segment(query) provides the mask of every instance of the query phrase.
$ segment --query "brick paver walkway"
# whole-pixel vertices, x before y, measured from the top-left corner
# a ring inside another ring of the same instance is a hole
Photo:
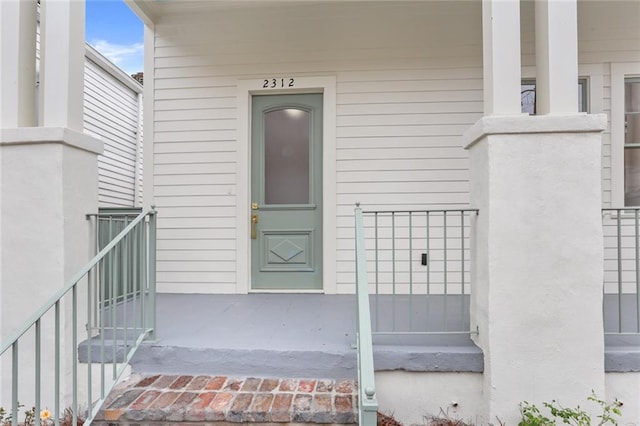
[[[220,376],[152,375],[148,376],[132,376],[118,386],[109,397],[102,414],[95,423],[144,424],[154,424],[176,422],[180,423],[201,424],[214,422],[235,423],[331,423],[336,424],[353,423],[357,422],[357,387],[354,380],[240,378]]]

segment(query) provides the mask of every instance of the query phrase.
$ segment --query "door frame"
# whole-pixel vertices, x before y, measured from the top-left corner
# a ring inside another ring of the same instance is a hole
[[[336,186],[336,76],[320,76],[310,77],[277,74],[279,75],[267,75],[263,78],[242,79],[237,81],[237,138],[236,203],[237,210],[236,237],[236,292],[243,294],[254,291],[250,287],[251,277],[250,225],[251,208],[251,104],[253,95],[322,93],[323,97],[322,174],[322,222],[323,228],[322,243],[323,257],[322,274],[323,286],[322,290],[292,290],[293,294],[305,292],[336,294],[336,251],[337,247],[336,222],[337,203]],[[278,88],[263,88],[264,82],[273,80],[280,81],[294,80],[294,87]],[[270,292],[269,290],[256,290],[256,292]],[[272,290],[271,292],[285,292],[281,290]]]

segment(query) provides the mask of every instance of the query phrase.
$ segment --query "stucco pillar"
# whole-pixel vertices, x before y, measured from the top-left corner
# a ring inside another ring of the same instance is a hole
[[[40,91],[41,125],[48,127],[64,127],[79,131],[83,130],[84,71],[85,33],[85,1],[56,0],[41,0]]]
[[[35,106],[36,88],[36,2],[31,0],[11,0],[0,2],[0,32],[1,36],[0,63],[0,112],[0,119],[3,127],[23,127],[36,125],[36,111]]]
[[[566,406],[584,405],[591,390],[604,397],[604,347],[602,309],[603,256],[601,213],[601,133],[606,126],[606,115],[574,115],[570,116],[504,117],[484,117],[466,133],[471,165],[471,206],[479,209],[474,246],[472,328],[479,332],[474,338],[484,353],[484,422],[495,421],[496,416],[509,425],[517,423],[520,417],[518,404],[524,400],[538,404],[556,399]]]
[[[520,114],[521,61],[520,56],[520,7],[519,0],[482,0],[483,35],[484,111],[485,115],[507,115]]]
[[[558,400],[563,406],[590,408],[586,400],[592,390],[604,397],[604,347],[602,309],[603,249],[601,214],[601,132],[606,128],[607,116],[577,114],[577,74],[575,33],[572,41],[562,40],[561,24],[569,34],[575,26],[575,1],[562,2],[541,0],[536,2],[537,12],[546,17],[546,24],[536,26],[537,41],[546,45],[537,51],[538,68],[538,103],[543,90],[548,103],[542,110],[550,114],[542,116],[520,115],[520,71],[512,57],[502,58],[495,54],[495,45],[489,53],[485,38],[485,79],[498,83],[488,92],[485,80],[485,95],[500,100],[503,83],[508,82],[509,97],[517,80],[517,111],[513,112],[513,98],[508,109],[491,108],[491,100],[485,99],[485,115],[464,136],[470,159],[471,206],[479,209],[473,242],[471,320],[474,339],[484,352],[483,400],[479,423],[500,422],[516,425],[520,419],[519,404],[525,400],[540,405],[544,401]],[[499,27],[511,28],[513,23],[502,22],[495,17],[483,20],[484,32],[501,33]],[[497,0],[491,4],[494,15],[497,7],[508,7]],[[509,74],[496,79],[496,69]],[[520,21],[513,10],[510,18]]]
[[[577,44],[577,9],[576,0],[551,1],[547,0],[535,0],[535,36],[536,58],[536,101],[538,114],[569,114],[578,112],[578,91],[576,87],[578,77]]]

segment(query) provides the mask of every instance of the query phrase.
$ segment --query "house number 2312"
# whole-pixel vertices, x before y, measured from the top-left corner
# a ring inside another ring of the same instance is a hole
[[[262,88],[277,88],[294,87],[294,82],[295,82],[294,78],[274,78],[270,79],[264,79]]]

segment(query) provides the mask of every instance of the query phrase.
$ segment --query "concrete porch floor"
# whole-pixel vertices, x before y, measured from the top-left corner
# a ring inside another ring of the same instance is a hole
[[[355,337],[356,312],[355,295],[287,294],[211,295],[193,294],[159,294],[157,298],[157,341],[144,343],[132,360],[132,370],[140,373],[234,375],[265,377],[355,378],[357,374],[356,364]],[[440,335],[406,339],[377,337],[374,349],[376,370],[441,371],[482,371],[483,365],[482,353],[466,335]]]

